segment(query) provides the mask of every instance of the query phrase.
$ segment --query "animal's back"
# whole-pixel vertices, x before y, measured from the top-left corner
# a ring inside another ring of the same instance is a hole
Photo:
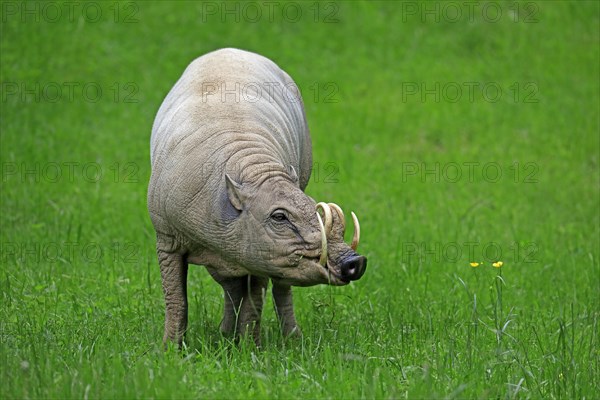
[[[216,144],[220,149],[226,142],[233,143],[248,140],[247,134],[259,135],[268,143],[277,143],[283,159],[290,158],[296,168],[303,151],[310,151],[310,140],[299,90],[292,79],[272,61],[257,54],[241,50],[228,48],[212,52],[198,58],[191,63],[161,105],[153,126],[151,142],[151,158],[153,165],[165,151],[172,157],[181,150],[175,149],[184,141],[204,142],[205,153],[210,154],[214,147],[210,144]]]
[[[219,196],[223,192],[225,171],[239,182],[256,180],[255,174],[261,171],[255,167],[268,161],[274,161],[286,168],[293,167],[298,174],[300,187],[304,189],[310,177],[312,160],[310,138],[299,90],[292,79],[272,61],[260,55],[237,49],[221,49],[199,57],[190,64],[162,103],[153,126],[151,142],[152,174],[148,196],[150,212],[160,219],[175,213],[173,219],[181,221],[202,219],[216,212],[217,205],[211,202],[192,216],[188,210],[192,202],[209,197]]]

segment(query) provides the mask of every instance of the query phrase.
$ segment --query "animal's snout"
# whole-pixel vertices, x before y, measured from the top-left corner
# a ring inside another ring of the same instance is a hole
[[[367,265],[367,261],[366,257],[357,255],[356,256],[352,256],[344,260],[340,267],[341,277],[343,279],[349,281],[357,280],[361,278],[365,271]]]

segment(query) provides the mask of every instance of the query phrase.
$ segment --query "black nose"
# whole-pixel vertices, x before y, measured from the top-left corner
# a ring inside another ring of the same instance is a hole
[[[365,271],[367,264],[367,260],[365,256],[352,256],[343,261],[340,268],[341,270],[341,275],[342,279],[350,281],[357,280],[361,278]]]

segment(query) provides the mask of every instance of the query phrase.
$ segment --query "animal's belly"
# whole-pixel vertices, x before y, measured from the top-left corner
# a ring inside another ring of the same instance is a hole
[[[236,264],[229,262],[221,257],[205,251],[194,254],[188,254],[187,259],[188,262],[193,264],[205,266],[211,272],[216,272],[219,276],[228,278],[241,277],[250,274],[248,270]]]

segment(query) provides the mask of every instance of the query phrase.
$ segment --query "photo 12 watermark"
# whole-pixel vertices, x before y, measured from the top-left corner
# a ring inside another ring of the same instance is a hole
[[[446,82],[434,81],[430,82],[416,81],[411,82],[401,82],[400,87],[401,102],[405,103],[412,102],[429,103],[473,103],[481,101],[489,103],[497,103],[502,100],[511,103],[521,104],[524,103],[540,103],[540,90],[537,82],[513,82],[506,84],[491,81],[485,82],[470,81],[460,82]]]
[[[106,101],[116,103],[139,103],[139,86],[134,82],[113,82],[109,84],[103,84],[91,81],[85,82],[70,81],[58,82],[29,82],[5,81],[0,84],[0,98],[3,103],[10,101],[25,103],[72,103],[76,102],[95,103]]]
[[[141,169],[138,164],[134,162],[115,162],[107,165],[96,162],[66,161],[54,162],[4,162],[0,163],[0,175],[2,183],[72,183],[76,182],[93,183],[103,182],[124,183],[137,183],[141,182],[139,174]]]
[[[76,263],[95,264],[103,262],[108,262],[120,264],[135,264],[142,261],[142,245],[129,241],[116,241],[105,243],[90,241],[5,241],[0,244],[0,259],[3,264],[16,263],[46,263],[50,264],[61,263]]]
[[[338,103],[339,86],[334,82],[327,82],[323,83],[315,82],[308,86],[309,94],[305,89],[306,96],[302,97],[302,90],[293,82],[283,83],[274,81],[238,82],[215,82],[207,81],[200,84],[201,100],[202,103],[211,103],[216,102],[233,104],[266,102],[270,104],[279,104],[282,102],[294,104],[298,104],[303,102],[326,103]]]
[[[437,263],[446,262],[450,263],[469,262],[480,264],[485,262],[491,265],[508,259],[512,263],[520,263],[529,264],[538,262],[537,258],[540,247],[536,242],[513,242],[505,245],[494,241],[485,242],[475,241],[466,241],[462,242],[456,241],[445,242],[437,241],[430,242],[420,241],[401,242],[401,251],[400,258],[403,263]]]
[[[298,178],[302,171],[299,171],[294,168],[286,167],[282,165],[258,164],[235,164],[226,171],[231,176],[247,177],[254,176],[270,177],[279,175],[284,172],[289,176],[294,176]],[[337,162],[331,161],[324,162],[313,162],[311,170],[311,174],[310,181],[314,183],[336,184],[339,183],[340,166]],[[209,176],[217,173],[221,174],[222,164],[208,161],[203,163],[200,168],[200,172],[202,176]]]
[[[417,21],[423,23],[447,23],[470,22],[499,23],[503,21],[509,21],[513,23],[525,23],[530,24],[539,22],[540,14],[540,8],[538,3],[534,2],[520,2],[480,1],[403,1],[399,3],[399,7],[402,14],[402,22],[406,22]]]
[[[500,162],[490,161],[468,161],[464,162],[403,162],[400,164],[401,182],[406,183],[412,181],[423,183],[457,183],[462,182],[473,183],[478,182],[493,183],[497,183],[501,181],[506,181],[514,183],[523,183],[530,184],[539,182],[538,174],[540,169],[539,165],[535,162],[521,162],[515,161],[509,164]]]
[[[77,1],[2,1],[1,6],[2,23],[14,21],[21,23],[62,23],[66,22],[75,23],[83,22],[93,24],[103,22],[130,24],[138,23],[140,9],[137,2],[97,1],[87,1],[83,2]]]
[[[297,23],[302,21],[328,24],[339,23],[340,2],[329,2],[280,1],[201,1],[200,20],[203,23],[217,22],[226,23],[251,23],[270,22]]]

